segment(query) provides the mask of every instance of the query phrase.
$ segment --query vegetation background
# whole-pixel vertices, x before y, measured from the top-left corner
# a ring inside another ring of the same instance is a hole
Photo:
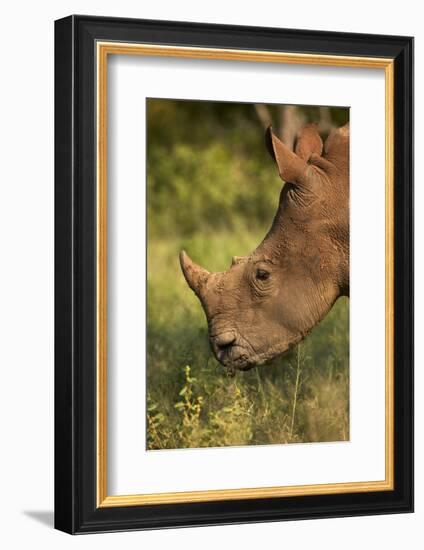
[[[306,122],[318,122],[322,136],[348,120],[349,112],[346,108],[262,105],[155,99],[147,101],[147,206],[148,210],[147,343],[147,444],[149,449],[200,447],[347,440],[349,436],[349,302],[340,298],[328,316],[296,349],[266,365],[229,377],[209,349],[206,320],[200,304],[185,282],[179,266],[178,254],[181,249],[186,249],[194,260],[213,272],[227,269],[233,255],[243,256],[251,252],[265,236],[274,216],[282,183],[264,145],[264,130],[270,123],[289,146],[293,144],[297,130]]]

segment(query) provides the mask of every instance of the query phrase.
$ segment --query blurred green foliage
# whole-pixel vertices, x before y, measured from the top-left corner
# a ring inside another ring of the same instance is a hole
[[[215,360],[209,349],[206,321],[199,302],[185,283],[179,267],[178,252],[185,248],[195,260],[211,270],[226,270],[233,255],[246,255],[260,243],[271,223],[277,206],[281,181],[264,145],[264,132],[252,105],[205,102],[149,99],[147,107],[148,135],[147,166],[148,248],[147,355],[148,420],[148,449],[341,440],[349,438],[349,300],[339,300],[331,312],[299,348],[265,366],[228,378],[223,367]],[[330,109],[332,121],[337,125],[347,122],[347,109]],[[314,121],[319,114],[318,107],[301,107],[302,113],[306,121]],[[277,120],[278,106],[270,105],[269,111]]]
[[[269,226],[276,208],[281,181],[264,145],[264,131],[260,124],[253,105],[247,104],[149,99],[147,104],[148,146],[147,166],[149,231],[152,237],[177,234],[187,236],[219,229],[233,229],[241,226],[256,227]],[[318,107],[299,107],[306,122],[319,121]],[[335,108],[330,111],[336,125],[347,122],[348,109]],[[279,117],[278,106],[270,105],[267,109],[276,121]]]

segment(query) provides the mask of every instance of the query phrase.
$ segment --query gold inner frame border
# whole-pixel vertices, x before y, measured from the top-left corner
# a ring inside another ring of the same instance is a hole
[[[97,249],[96,261],[97,283],[96,309],[97,315],[96,355],[97,407],[96,413],[97,507],[139,506],[157,504],[187,503],[232,500],[383,491],[394,490],[394,271],[394,60],[390,58],[380,58],[225,49],[96,41],[97,82],[96,96],[97,104],[97,157],[96,161],[97,171],[96,183],[97,197],[96,215]],[[385,480],[374,481],[266,487],[225,489],[181,492],[120,495],[108,496],[107,485],[107,178],[107,64],[109,55],[128,55],[256,62],[359,68],[384,69],[385,77],[385,264],[386,303],[385,320]]]

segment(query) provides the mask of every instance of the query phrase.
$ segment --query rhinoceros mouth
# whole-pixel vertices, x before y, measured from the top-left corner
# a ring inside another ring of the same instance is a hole
[[[253,367],[254,365],[251,360],[245,353],[241,355],[236,357],[232,357],[226,358],[221,361],[224,367],[231,369],[246,370]]]
[[[230,371],[239,370],[247,370],[255,365],[255,358],[256,354],[254,349],[251,345],[248,340],[241,335],[236,330],[232,329],[210,335],[210,342],[211,348],[217,360]]]
[[[229,374],[234,374],[236,370],[243,371],[251,370],[252,368],[261,366],[271,362],[274,358],[285,355],[302,339],[302,335],[296,335],[288,341],[278,346],[278,349],[270,348],[261,352],[255,351],[251,345],[246,341],[245,345],[241,344],[237,344],[225,353],[215,354],[220,363],[226,368]]]
[[[270,360],[270,358],[267,353],[261,354],[256,353],[247,342],[245,343],[240,341],[228,349],[220,351],[213,350],[217,359],[227,370],[231,374],[236,370],[247,371],[257,366],[261,365]]]
[[[234,345],[231,349],[215,353],[218,360],[224,366],[230,368],[237,368],[241,369],[250,362],[249,355],[247,352],[247,350],[239,345]]]

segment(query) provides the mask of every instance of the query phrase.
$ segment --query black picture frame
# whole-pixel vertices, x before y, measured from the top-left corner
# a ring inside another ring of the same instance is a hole
[[[356,34],[317,31],[168,22],[74,15],[55,22],[55,528],[72,534],[139,529],[257,522],[407,512],[413,511],[413,39],[409,37]],[[394,60],[394,317],[394,490],[386,491],[139,506],[97,507],[96,452],[96,162],[95,44],[99,40],[279,52],[295,52],[349,56],[389,58]]]

